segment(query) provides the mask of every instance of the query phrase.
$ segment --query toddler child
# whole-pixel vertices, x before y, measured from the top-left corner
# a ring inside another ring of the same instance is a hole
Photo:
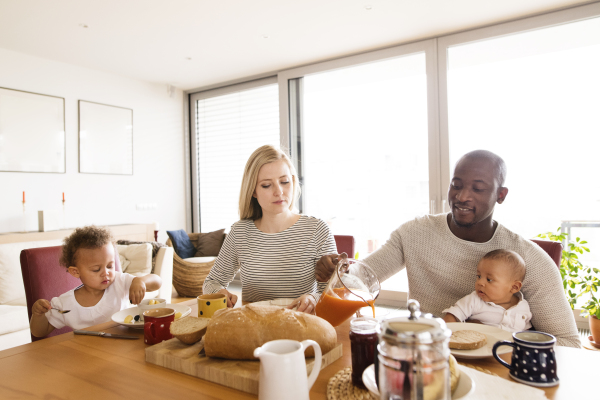
[[[512,251],[500,249],[488,253],[478,262],[475,287],[475,291],[457,301],[455,305],[443,311],[445,322],[463,322],[468,319],[477,320],[484,324],[494,326],[510,332],[515,332],[529,329],[532,326],[530,322],[532,315],[527,302],[520,291],[525,274],[525,264],[521,256]]]
[[[81,280],[82,285],[50,300],[42,299],[37,300],[32,307],[32,316],[30,322],[31,334],[37,337],[44,337],[55,329],[68,326],[74,329],[81,329],[111,320],[113,314],[129,306],[129,300],[133,304],[138,304],[143,300],[146,291],[158,290],[162,283],[161,278],[153,274],[139,277],[115,271],[115,249],[112,236],[108,230],[93,226],[88,226],[83,228],[78,228],[64,240],[60,264],[67,268],[68,273]],[[71,310],[63,315],[58,311]]]

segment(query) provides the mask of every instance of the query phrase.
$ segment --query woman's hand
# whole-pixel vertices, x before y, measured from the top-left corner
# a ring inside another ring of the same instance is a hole
[[[305,294],[294,300],[295,301],[286,308],[293,309],[297,307],[296,311],[303,312],[310,314],[315,314],[316,301],[314,297],[309,294]]]
[[[238,296],[232,293],[231,293],[225,289],[221,289],[218,293],[224,294],[226,296],[227,300],[227,307],[229,308],[233,308],[237,302],[238,298]]]
[[[339,254],[331,254],[322,256],[317,262],[315,269],[315,277],[318,282],[327,282],[336,268],[339,259],[348,257],[346,253]]]

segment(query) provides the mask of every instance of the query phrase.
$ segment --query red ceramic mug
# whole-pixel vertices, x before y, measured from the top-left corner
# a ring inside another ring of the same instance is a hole
[[[153,345],[169,339],[173,338],[170,332],[170,325],[174,320],[175,314],[175,310],[168,308],[149,309],[143,313],[145,323],[144,324],[144,340],[146,344]]]

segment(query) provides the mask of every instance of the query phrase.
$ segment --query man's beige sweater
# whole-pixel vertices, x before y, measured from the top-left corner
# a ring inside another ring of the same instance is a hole
[[[488,242],[478,243],[462,240],[455,236],[449,229],[446,218],[448,214],[439,214],[420,217],[401,225],[391,236],[384,246],[364,261],[373,268],[381,281],[385,280],[406,267],[409,284],[409,298],[419,300],[422,312],[429,312],[437,316],[442,316],[442,311],[474,290],[476,267],[480,259],[488,252],[497,249],[513,250],[522,256],[526,265],[526,276],[523,282],[522,294],[529,303],[533,317],[531,321],[536,330],[553,334],[557,339],[557,345],[576,347],[581,346],[573,315],[564,294],[559,271],[556,265],[544,250],[534,243],[510,231],[499,223],[493,236]]]

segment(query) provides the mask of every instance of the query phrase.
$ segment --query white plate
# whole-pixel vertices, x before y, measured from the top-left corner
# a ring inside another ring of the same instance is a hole
[[[270,305],[286,308],[296,299],[290,298],[278,298],[273,300],[261,301],[252,303],[252,304],[263,305]]]
[[[487,339],[487,343],[482,348],[471,350],[462,350],[450,349],[452,354],[457,358],[468,359],[484,358],[493,356],[492,353],[492,349],[495,343],[499,341],[506,340],[512,342],[513,340],[511,332],[508,332],[495,327],[481,324],[467,323],[447,323],[448,328],[453,331],[467,330],[471,330],[479,332],[485,335]],[[508,346],[502,346],[497,350],[497,354],[499,355],[511,352],[512,348]]]
[[[451,397],[452,400],[457,400],[465,397],[474,391],[475,387],[475,384],[470,376],[465,372],[468,368],[461,365],[457,365],[461,373],[460,375],[458,384],[454,392]],[[372,364],[364,370],[362,377],[363,382],[369,391],[379,399],[379,393],[375,379],[374,364]]]
[[[139,314],[140,309],[136,306],[126,309],[122,310],[112,315],[112,321],[127,327],[140,329],[144,329],[144,323],[140,321],[136,322],[128,323],[123,322],[127,316],[130,315],[134,316]],[[191,308],[187,306],[178,304],[167,304],[166,308],[174,309],[176,313],[181,312],[183,318],[191,313]]]

